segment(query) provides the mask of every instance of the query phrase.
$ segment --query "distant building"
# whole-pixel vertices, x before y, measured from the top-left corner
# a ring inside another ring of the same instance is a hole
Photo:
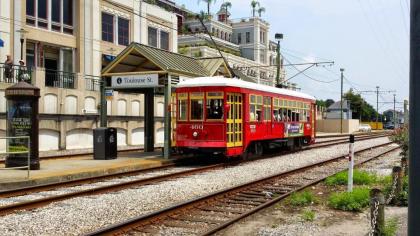
[[[239,71],[243,74],[252,79],[253,82],[274,86],[276,81],[277,67],[277,43],[268,39],[270,24],[257,16],[233,20],[229,19],[230,13],[225,8],[221,7],[216,16],[205,16],[204,23],[205,29],[201,24],[194,15],[188,14],[183,24],[183,29],[181,33],[178,37],[179,53],[195,57],[216,57],[220,55],[206,32],[205,27],[211,35],[231,67]],[[284,81],[285,75],[285,70],[281,66],[280,75],[280,81]],[[285,83],[289,88],[295,88],[297,84]]]
[[[328,107],[326,111],[326,119],[341,119],[341,105],[339,100]],[[343,107],[342,105],[343,111],[343,119],[352,119],[352,111],[350,106],[350,102],[346,100],[343,100]]]
[[[383,112],[384,118],[385,123],[394,123],[394,111],[393,109],[389,109]],[[396,111],[395,114],[396,123],[399,124],[403,124],[404,122],[404,113],[401,111]]]

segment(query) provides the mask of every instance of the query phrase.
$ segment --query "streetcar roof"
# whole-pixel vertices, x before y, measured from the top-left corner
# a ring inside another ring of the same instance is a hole
[[[176,85],[177,88],[196,87],[224,86],[245,88],[254,90],[261,91],[283,95],[297,97],[306,99],[315,100],[315,97],[304,93],[287,89],[279,88],[274,87],[245,81],[235,78],[227,78],[218,76],[216,77],[199,77],[190,79],[180,82]]]

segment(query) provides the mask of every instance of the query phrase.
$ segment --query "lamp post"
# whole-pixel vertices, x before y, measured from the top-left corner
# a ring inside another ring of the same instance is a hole
[[[275,39],[278,41],[277,46],[277,69],[276,82],[276,86],[279,87],[280,87],[280,70],[281,66],[280,49],[280,40],[283,39],[283,34],[280,33],[276,33],[275,35]]]
[[[25,39],[25,34],[29,32],[24,29],[22,28],[18,30],[15,32],[20,33],[20,37],[21,51],[20,60],[23,60],[23,46]]]

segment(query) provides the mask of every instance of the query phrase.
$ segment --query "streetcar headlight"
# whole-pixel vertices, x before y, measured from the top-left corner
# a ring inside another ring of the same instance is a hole
[[[194,131],[193,133],[193,137],[198,137],[198,132]]]

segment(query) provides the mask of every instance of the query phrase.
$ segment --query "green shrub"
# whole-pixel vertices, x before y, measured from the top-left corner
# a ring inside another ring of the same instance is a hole
[[[353,175],[353,183],[357,185],[369,185],[376,182],[377,181],[377,177],[373,174],[366,171],[354,170]],[[348,173],[349,172],[345,171],[337,174],[333,176],[327,178],[325,182],[326,184],[331,186],[336,185],[347,185],[348,181]]]
[[[360,211],[364,208],[369,205],[369,189],[367,188],[355,188],[354,187],[353,192],[344,192],[334,193],[330,196],[329,201],[329,205],[334,208],[337,209],[348,211]]]
[[[294,193],[290,196],[289,203],[294,206],[307,206],[311,204],[316,203],[317,201],[316,197],[314,196],[312,192],[308,191],[304,191],[302,192]]]
[[[403,180],[403,187],[402,191],[399,196],[397,196],[399,204],[398,205],[404,206],[408,206],[408,176],[405,176]],[[386,181],[383,181],[383,185],[386,186],[383,188],[383,192],[386,198],[386,199],[390,196],[392,185],[393,185],[392,180],[392,176],[387,176],[386,178],[385,176]]]
[[[397,218],[392,218],[388,220],[387,220],[384,227],[382,231],[382,235],[385,236],[392,236],[396,235],[396,232],[398,228],[398,222]]]
[[[301,218],[306,221],[313,221],[315,218],[315,212],[311,210],[304,210],[302,213]]]

